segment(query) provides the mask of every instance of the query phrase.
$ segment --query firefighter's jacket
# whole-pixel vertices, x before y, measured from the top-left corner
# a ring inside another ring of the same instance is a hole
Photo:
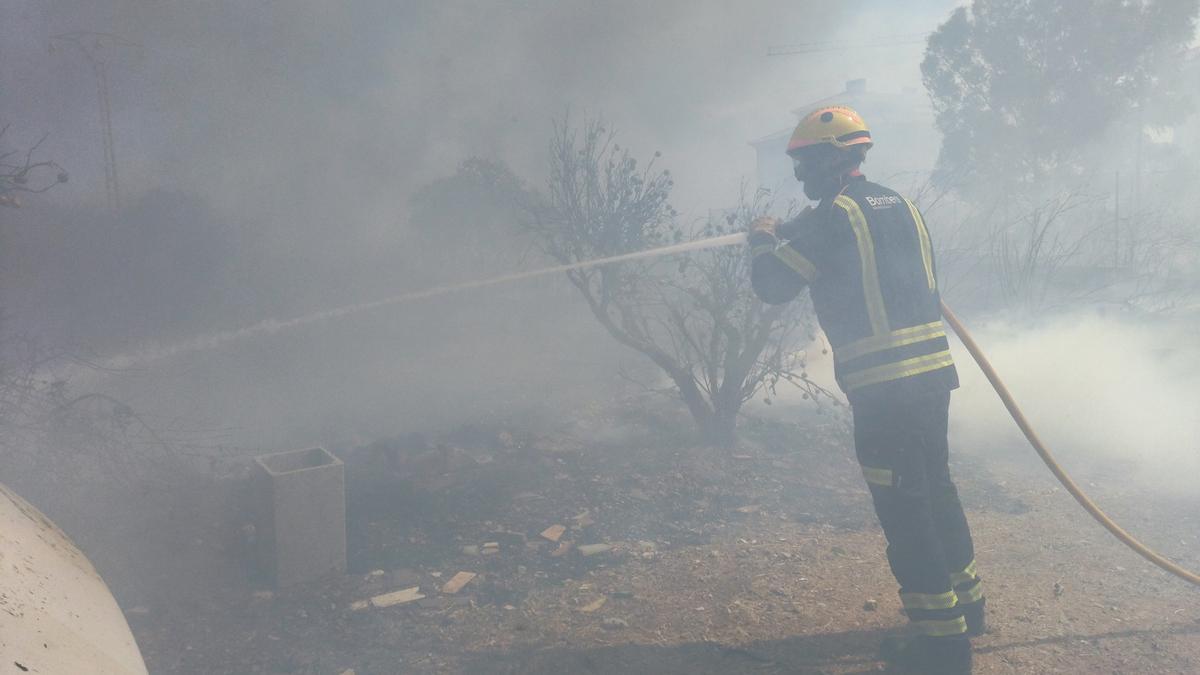
[[[951,390],[959,385],[941,316],[934,258],[928,233],[918,209],[898,193],[854,175],[839,193],[779,228],[780,241],[752,239],[752,285],[757,295],[771,305],[791,301],[808,284],[819,323],[833,348],[837,381],[852,402],[863,397]]]

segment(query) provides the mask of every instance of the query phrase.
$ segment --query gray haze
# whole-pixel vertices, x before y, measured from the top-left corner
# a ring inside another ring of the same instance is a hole
[[[71,180],[0,211],[0,475],[74,535],[118,596],[154,663],[215,672],[234,655],[254,653],[256,672],[339,672],[369,658],[388,673],[441,650],[488,660],[507,646],[462,641],[465,626],[510,633],[512,646],[539,639],[535,657],[576,650],[575,635],[605,646],[573,662],[594,669],[623,646],[677,664],[672,639],[717,670],[739,658],[752,670],[788,667],[763,649],[816,602],[814,635],[785,635],[794,650],[818,654],[817,669],[861,669],[878,626],[897,617],[896,597],[877,595],[885,568],[848,549],[877,538],[844,409],[785,388],[743,406],[741,448],[700,448],[675,388],[648,359],[610,338],[562,273],[394,304],[381,300],[553,265],[517,221],[528,213],[484,190],[461,190],[461,165],[495,167],[510,195],[543,189],[555,120],[602,118],[634,156],[670,170],[682,228],[718,224],[747,190],[767,186],[782,202],[799,193],[781,146],[801,107],[858,93],[876,143],[863,170],[918,203],[935,244],[941,294],[969,325],[1038,431],[1069,471],[1172,557],[1194,566],[1195,477],[1200,460],[1200,102],[1152,109],[1080,110],[1067,121],[1092,131],[1089,144],[1064,143],[1070,161],[960,191],[934,169],[943,142],[920,71],[928,36],[964,1],[628,0],[0,0],[0,154],[40,143],[36,157],[63,165]],[[949,442],[971,521],[989,523],[979,541],[981,571],[1034,521],[1047,527],[1022,550],[1046,554],[1032,571],[1018,555],[982,573],[1003,593],[983,659],[1072,659],[1070,649],[1097,651],[1116,665],[1129,644],[1167,659],[1194,633],[1191,615],[1157,598],[1161,579],[1076,561],[1100,536],[1064,496],[1041,492],[1042,468],[961,344],[951,341],[962,385],[952,396]],[[260,592],[251,456],[319,445],[345,459],[346,519],[351,528],[349,573],[306,600]],[[341,605],[398,586],[440,590],[454,569],[484,571],[457,603],[358,621]],[[123,207],[109,209],[95,71],[63,34],[101,34]],[[542,528],[561,520],[576,543],[628,544],[629,564],[554,548]],[[997,141],[1015,122],[983,114],[981,152],[1020,167],[1021,150]],[[1147,67],[1160,77],[1183,77],[1180,99],[1200,97],[1200,42],[1192,41],[1185,68]],[[831,356],[820,333],[806,351],[806,375],[836,393]],[[1035,118],[1051,95],[1014,76],[1007,87]],[[1067,632],[1066,597],[1113,632]],[[1084,29],[1099,71],[1121,58]],[[646,613],[648,589],[679,604],[671,616]],[[1025,227],[1050,211],[1059,219],[1043,241]],[[479,546],[500,539],[505,554],[475,559]],[[311,648],[322,662],[274,657]],[[1199,0],[1163,0],[1180,17]],[[551,599],[540,613],[522,591]],[[1017,10],[1027,29],[1045,17]],[[1101,72],[1097,91],[1121,89]]]
[[[10,0],[0,8],[0,121],[12,124],[7,142],[17,148],[47,134],[41,153],[69,168],[73,180],[18,211],[3,210],[3,305],[17,324],[100,359],[365,301],[475,275],[455,266],[453,251],[422,249],[407,216],[413,193],[474,155],[503,160],[534,186],[542,181],[551,121],[565,113],[603,115],[642,157],[658,149],[676,177],[675,206],[690,218],[730,205],[756,169],[748,141],[791,125],[795,106],[839,92],[847,79],[866,78],[873,92],[920,91],[921,40],[956,4],[748,2],[731,11],[725,2],[359,2],[335,8],[324,2],[255,3],[45,2]],[[351,316],[114,376],[89,376],[82,384],[114,390],[165,425],[217,430],[226,443],[250,446],[362,440],[411,428],[514,414],[552,415],[588,399],[594,386],[621,387],[612,368],[642,363],[603,336],[561,282],[538,282]],[[1079,411],[1040,417],[1049,440],[1121,455],[1148,427],[1176,429],[1147,444],[1153,457],[1195,459],[1194,367],[1170,393],[1155,389],[1164,344],[1178,347],[1186,364],[1196,360],[1174,325],[1160,332],[1092,316],[985,333],[999,364],[1033,408]],[[105,215],[94,78],[80,54],[69,47],[46,48],[52,36],[76,30],[111,32],[137,45],[108,51],[116,153],[127,210],[114,220]],[[1047,357],[1114,380],[1095,390],[1139,393],[1114,400],[1147,402],[1122,430],[1092,444],[1079,427],[1087,409],[1112,422],[1109,397],[1086,409],[1067,402]],[[967,449],[1010,444],[1012,432],[960,352],[965,374],[955,426]],[[1097,354],[1124,353],[1143,359],[1131,379],[1077,359],[1083,347],[1050,358],[1049,346],[1088,339]],[[1116,130],[1096,146],[1099,177],[1130,166],[1134,147]],[[928,213],[931,227],[943,243],[954,238],[957,210]],[[767,47],[814,42],[830,51],[768,58]],[[1186,173],[1145,182],[1146,202],[1190,179]],[[872,153],[890,166],[905,165],[883,142]],[[498,268],[529,266],[537,259],[514,255],[497,262]],[[952,264],[942,271],[951,301],[957,300]],[[472,237],[472,223],[460,223],[459,237]]]
[[[303,214],[288,230],[318,236],[333,221],[362,236],[391,236],[406,192],[473,153],[503,158],[526,175],[539,177],[549,121],[569,108],[606,115],[633,146],[664,150],[679,179],[681,201],[690,211],[726,206],[753,165],[745,141],[791,122],[790,108],[839,89],[846,79],[867,76],[892,92],[920,83],[916,65],[923,47],[916,41],[887,49],[846,49],[803,56],[766,58],[767,47],[815,41],[843,47],[901,34],[919,39],[953,3],[924,3],[925,13],[874,2],[831,4],[781,2],[743,2],[735,13],[723,2],[600,3],[519,1],[358,2],[334,11],[325,3],[71,3],[9,2],[4,18],[5,89],[22,95],[4,103],[7,116],[28,120],[25,135],[53,132],[46,152],[73,159],[80,178],[96,172],[93,83],[79,55],[63,48],[47,56],[44,44],[50,35],[76,30],[111,31],[145,47],[113,55],[114,117],[125,183],[130,189],[185,186],[242,215],[274,222]],[[863,32],[854,17],[870,10],[878,28]]]
[[[744,2],[734,12],[723,2],[359,2],[335,9],[323,2],[261,3],[42,2],[11,0],[0,9],[1,112],[14,148],[49,134],[40,151],[70,169],[73,180],[19,212],[4,210],[4,305],[16,321],[99,358],[382,297],[442,282],[453,255],[414,247],[407,215],[411,194],[473,154],[505,161],[535,186],[542,181],[551,121],[567,112],[602,115],[642,157],[660,149],[676,178],[675,206],[690,218],[730,205],[755,170],[748,141],[793,123],[792,109],[862,76],[887,92],[918,85],[919,36],[932,28],[951,3],[925,3],[921,12],[880,2],[838,5],[784,2]],[[511,406],[519,381],[536,391],[535,408],[556,399],[561,384],[587,382],[624,356],[570,301],[545,313],[526,287],[515,288],[503,313],[489,295],[388,309],[229,350],[114,378],[121,394],[165,419],[199,416],[198,425],[232,429],[231,443],[284,443],[400,431],[405,419],[427,419],[436,410],[455,420]],[[107,51],[117,161],[126,211],[113,221],[105,216],[95,80],[81,54],[50,37],[79,30],[116,34],[134,44]],[[768,58],[768,46],[820,41],[834,51]],[[909,36],[899,48],[865,47],[874,37]],[[865,10],[881,19],[866,33],[854,17]]]

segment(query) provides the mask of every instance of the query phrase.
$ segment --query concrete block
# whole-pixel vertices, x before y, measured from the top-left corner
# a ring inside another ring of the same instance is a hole
[[[321,447],[259,456],[255,458],[255,488],[258,505],[256,517],[257,546],[260,568],[277,587],[313,580],[332,571],[344,573],[346,569],[346,523],[344,469],[342,461]]]

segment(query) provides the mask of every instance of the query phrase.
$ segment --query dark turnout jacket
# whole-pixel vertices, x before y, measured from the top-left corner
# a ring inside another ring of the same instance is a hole
[[[752,239],[752,287],[761,299],[773,305],[793,300],[807,284],[810,290],[817,317],[834,351],[836,380],[852,401],[870,396],[949,391],[959,385],[941,316],[934,258],[928,232],[916,206],[895,192],[856,174],[839,192],[779,228],[780,241],[763,236]]]

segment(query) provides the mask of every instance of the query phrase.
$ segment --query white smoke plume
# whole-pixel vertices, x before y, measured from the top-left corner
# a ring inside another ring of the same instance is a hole
[[[1035,323],[992,321],[969,327],[1038,433],[1069,471],[1087,472],[1098,464],[1116,465],[1130,471],[1130,476],[1158,488],[1195,491],[1194,477],[1200,473],[1200,348],[1195,339],[1197,321],[1078,312]],[[988,383],[961,345],[954,350],[963,387],[952,396],[951,437],[954,451],[975,454],[1018,452],[1033,454]]]

